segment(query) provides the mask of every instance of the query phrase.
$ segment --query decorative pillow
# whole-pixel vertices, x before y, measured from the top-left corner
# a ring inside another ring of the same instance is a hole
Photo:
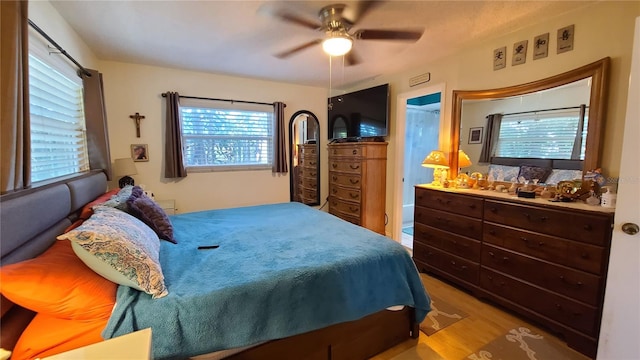
[[[92,207],[101,204],[111,199],[115,194],[116,196],[121,189],[113,189],[101,195],[94,200],[86,204],[82,209],[79,218],[85,220],[89,218],[93,213]]]
[[[525,177],[523,178],[530,181],[538,178],[538,183],[544,183],[547,179],[547,178],[551,173],[552,169],[551,168],[527,165],[520,166],[520,170],[518,175],[518,179],[521,177]]]
[[[174,239],[173,232],[173,227],[165,211],[154,201],[146,195],[142,189],[136,186],[134,187],[131,195],[127,202],[128,212],[148,225],[160,238],[176,244],[178,242]]]
[[[520,169],[519,167],[515,166],[498,165],[494,164],[490,164],[487,178],[491,181],[499,181],[510,182],[514,179],[518,180],[517,179]]]
[[[88,320],[77,320],[61,319],[44,314],[37,314],[21,335],[13,351],[12,359],[33,359],[42,358],[57,354],[103,341],[101,334],[108,322],[108,318]]]
[[[550,174],[545,181],[546,184],[557,184],[561,181],[568,180],[581,179],[583,175],[582,170],[577,170],[557,169],[553,169]]]
[[[126,185],[126,186],[119,190],[116,195],[112,196],[109,200],[104,202],[102,205],[118,209],[124,211],[128,211],[126,202],[131,196],[134,186],[130,185]]]
[[[46,314],[60,318],[84,320],[88,319],[101,318],[108,319],[115,303],[117,285],[100,276],[86,266],[74,253],[68,241],[57,241],[46,251],[38,257],[13,264],[2,266],[0,270],[1,286],[2,295],[16,304],[36,312]]]
[[[93,215],[77,228],[58,237],[59,240],[67,239],[72,241],[72,247],[77,256],[89,267],[102,276],[114,282],[143,291],[151,295],[154,299],[163,297],[168,294],[159,260],[160,241],[155,233],[149,227],[139,220],[125,212],[106,206],[95,206]]]

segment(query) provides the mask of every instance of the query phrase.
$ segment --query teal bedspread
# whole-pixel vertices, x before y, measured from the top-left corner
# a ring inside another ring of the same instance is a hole
[[[430,301],[410,256],[401,245],[383,236],[346,222],[326,213],[298,203],[277,204],[196,212],[171,216],[178,245],[162,241],[160,258],[170,295],[155,300],[145,293],[123,286],[118,289],[116,306],[103,334],[103,338],[110,338],[148,327],[153,329],[153,356],[157,359],[183,358],[224,349],[251,345],[259,342],[291,336],[342,322],[355,320],[394,305],[407,305],[415,308],[416,321],[421,322],[430,308]],[[217,249],[197,250],[199,245],[220,245]]]

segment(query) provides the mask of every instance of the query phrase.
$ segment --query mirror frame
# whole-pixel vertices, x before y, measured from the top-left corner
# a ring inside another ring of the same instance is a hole
[[[460,138],[460,131],[462,111],[462,100],[468,100],[495,99],[522,95],[563,85],[590,77],[592,78],[589,108],[589,117],[587,133],[585,156],[583,164],[583,172],[600,167],[600,162],[604,129],[608,90],[608,75],[611,59],[607,57],[600,60],[573,70],[547,78],[523,84],[508,87],[485,90],[453,90],[451,146],[449,152],[449,179],[455,179],[458,174],[458,153]]]
[[[320,175],[320,133],[321,133],[319,120],[313,112],[306,110],[298,110],[290,117],[289,126],[289,164],[290,186],[290,201],[294,201],[294,183],[293,158],[292,154],[295,146],[293,136],[293,125],[298,116],[303,115],[307,115],[308,119],[312,119],[316,122],[317,136],[316,142],[317,172],[317,202],[305,204],[305,205],[314,206],[320,205],[321,188]]]

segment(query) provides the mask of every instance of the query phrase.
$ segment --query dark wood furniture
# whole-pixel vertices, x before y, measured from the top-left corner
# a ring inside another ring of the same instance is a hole
[[[420,271],[433,273],[469,291],[475,296],[488,299],[546,327],[563,337],[571,347],[591,357],[596,355],[613,224],[613,211],[604,208],[572,203],[554,203],[541,199],[520,199],[494,192],[467,190],[460,191],[416,186],[413,260]]]
[[[299,157],[297,183],[298,197],[299,201],[305,204],[315,204],[319,203],[318,193],[318,150],[316,144],[298,144],[298,155]]]
[[[336,143],[328,145],[329,159],[329,213],[348,221],[384,235],[385,231],[386,150],[387,142],[360,142],[358,143]]]

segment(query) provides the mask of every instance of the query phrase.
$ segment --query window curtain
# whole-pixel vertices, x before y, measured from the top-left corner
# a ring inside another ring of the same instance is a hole
[[[486,117],[487,119],[487,123],[484,141],[479,159],[479,163],[490,163],[492,155],[494,155],[496,146],[498,141],[501,123],[503,116],[502,114],[491,114]]]
[[[273,153],[274,159],[272,169],[272,173],[288,173],[286,151],[284,108],[287,106],[281,102],[274,102],[274,119],[275,123],[274,128],[274,149]]]
[[[580,107],[578,124],[575,138],[572,150],[571,159],[574,160],[579,160],[581,155],[582,149],[582,143],[586,110],[586,105],[581,103]]]
[[[165,158],[165,178],[183,178],[188,175],[184,166],[183,157],[183,152],[180,128],[180,116],[179,101],[180,95],[176,92],[166,92],[166,105]]]
[[[84,92],[84,105],[85,119],[87,134],[87,146],[90,168],[104,170],[108,180],[112,180],[111,173],[111,166],[108,131],[105,105],[102,74],[95,70],[90,69],[86,69],[91,75],[82,74]]]
[[[0,43],[1,55],[0,77],[2,84],[0,92],[1,99],[0,112],[0,141],[2,145],[0,177],[1,186],[0,193],[27,188],[31,185],[30,178],[30,159],[31,155],[30,142],[30,126],[28,56],[28,1],[0,1]]]

